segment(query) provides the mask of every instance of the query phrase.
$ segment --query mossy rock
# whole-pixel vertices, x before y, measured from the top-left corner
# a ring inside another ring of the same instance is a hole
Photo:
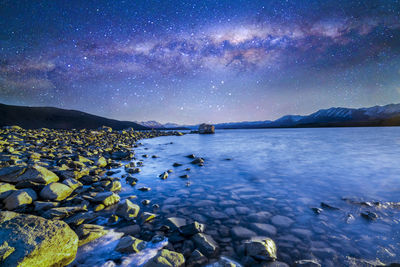
[[[56,220],[55,221],[49,220],[36,216],[23,214],[19,214],[14,212],[5,211],[0,213],[0,249],[6,251],[9,256],[1,258],[0,266],[25,266],[29,267],[34,266],[65,266],[72,262],[75,258],[78,246],[78,238],[74,231],[64,222]]]
[[[167,250],[168,249],[163,249],[158,252],[156,256],[145,264],[144,267],[180,267],[185,265],[185,260],[184,256],[180,253],[175,252]]]

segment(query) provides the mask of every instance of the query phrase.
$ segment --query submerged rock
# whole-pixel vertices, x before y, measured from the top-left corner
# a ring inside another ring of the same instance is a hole
[[[258,235],[254,232],[246,228],[238,226],[231,228],[231,232],[234,237],[238,239],[249,239],[249,238],[257,236]]]
[[[1,266],[66,266],[74,260],[78,246],[78,238],[74,231],[64,222],[56,220],[52,221],[37,216],[14,213],[15,212],[0,212],[0,244],[8,256],[3,255],[3,261],[1,261]]]

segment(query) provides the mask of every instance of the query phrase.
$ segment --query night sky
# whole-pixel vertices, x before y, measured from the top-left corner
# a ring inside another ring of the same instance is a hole
[[[147,1],[143,0],[121,1],[58,0],[34,1],[2,0],[0,4],[0,102],[7,104],[38,106],[52,106],[83,111],[111,118],[136,121],[153,120],[186,124],[205,122],[221,122],[274,119],[287,114],[308,114],[320,109],[334,106],[355,107],[381,105],[400,102],[400,1],[364,0],[360,1],[322,0],[279,0],[263,1],[253,0]]]

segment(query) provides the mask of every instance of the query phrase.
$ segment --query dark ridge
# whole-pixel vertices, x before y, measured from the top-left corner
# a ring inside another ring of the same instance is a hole
[[[44,128],[59,129],[96,129],[102,126],[109,126],[116,130],[120,130],[128,128],[132,128],[136,130],[148,130],[149,128],[133,122],[127,121],[121,121],[102,117],[75,110],[69,110],[51,107],[29,107],[0,104],[0,127],[6,126],[17,125],[26,129]]]

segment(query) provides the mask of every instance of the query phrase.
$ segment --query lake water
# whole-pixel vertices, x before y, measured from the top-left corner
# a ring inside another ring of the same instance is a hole
[[[137,160],[143,161],[140,174],[134,175],[139,181],[135,188],[125,184],[120,196],[124,198],[133,194],[138,196],[138,200],[149,199],[151,203],[160,205],[160,209],[156,211],[160,218],[174,216],[202,222],[207,225],[207,232],[219,243],[221,254],[237,260],[238,248],[247,235],[269,236],[276,242],[278,249],[278,260],[291,264],[296,260],[307,259],[316,259],[324,266],[335,266],[350,265],[352,259],[379,260],[384,263],[400,262],[400,206],[395,204],[400,201],[400,127],[382,128],[340,128],[294,129],[230,130],[219,130],[213,135],[189,134],[181,137],[171,136],[142,140],[143,145],[135,150]],[[188,153],[205,158],[204,166],[191,165]],[[360,215],[368,210],[378,215],[377,220],[368,220]],[[310,208],[321,208],[321,201],[337,209],[323,208],[319,215]],[[174,170],[165,181],[157,176],[168,169]],[[144,192],[136,190],[142,186],[152,187],[152,191]],[[174,162],[183,163],[181,167],[171,167]],[[141,210],[154,211],[150,205]],[[190,175],[188,179],[179,178],[184,174]],[[143,158],[142,154],[148,154],[149,158]],[[245,232],[240,226],[249,230]]]

